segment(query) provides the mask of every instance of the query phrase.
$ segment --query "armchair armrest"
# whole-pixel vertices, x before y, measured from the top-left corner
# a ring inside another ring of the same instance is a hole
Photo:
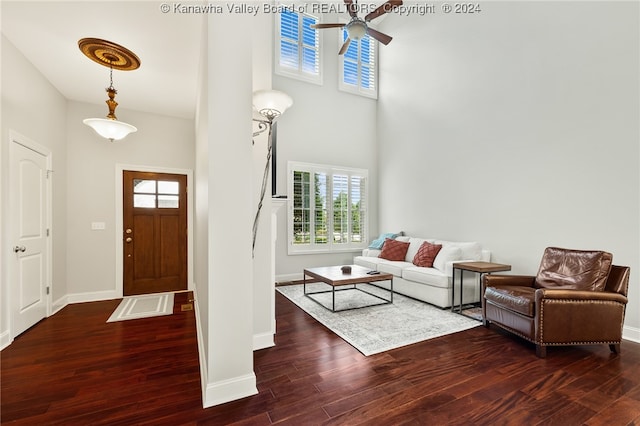
[[[627,304],[628,299],[623,295],[613,292],[587,291],[564,289],[546,289],[542,288],[536,290],[536,304],[539,304],[543,299],[550,300],[562,300],[580,302],[586,301],[591,302],[595,301],[610,302],[615,302],[623,304]]]
[[[485,274],[483,278],[483,282],[484,288],[497,285],[506,286],[514,286],[529,287],[533,287],[535,280],[535,276],[513,275],[489,274]]]
[[[623,295],[613,292],[587,291],[560,289],[544,289],[536,289],[535,296],[536,312],[535,316],[536,328],[536,336],[535,341],[545,345],[562,344],[586,344],[603,343],[612,345],[619,344],[621,337],[627,298]]]

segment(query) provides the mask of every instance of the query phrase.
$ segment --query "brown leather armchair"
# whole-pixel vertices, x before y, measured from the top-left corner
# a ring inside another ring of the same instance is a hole
[[[608,344],[612,352],[619,353],[626,305],[630,267],[612,265],[612,255],[608,252],[576,250],[550,247],[545,250],[537,276],[495,275],[485,275],[483,282],[482,312],[484,325],[494,324],[535,344],[537,357],[545,358],[547,346]]]

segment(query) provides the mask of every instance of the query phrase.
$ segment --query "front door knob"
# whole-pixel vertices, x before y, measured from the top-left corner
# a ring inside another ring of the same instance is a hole
[[[125,239],[126,243],[130,243],[132,242],[132,238],[130,237],[128,237]]]

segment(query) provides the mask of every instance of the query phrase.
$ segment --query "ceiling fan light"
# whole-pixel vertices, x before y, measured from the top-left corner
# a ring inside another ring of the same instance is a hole
[[[292,98],[290,96],[283,92],[275,90],[258,90],[253,93],[253,107],[262,115],[269,119],[273,119],[278,116],[283,114],[286,110],[292,106],[293,102]]]
[[[367,32],[367,26],[365,22],[358,19],[354,19],[346,25],[346,28],[349,38],[353,40],[357,40],[365,36]]]
[[[97,118],[89,118],[83,120],[83,123],[92,128],[98,135],[111,141],[120,140],[124,138],[129,134],[137,131],[136,127],[127,123],[111,119]]]

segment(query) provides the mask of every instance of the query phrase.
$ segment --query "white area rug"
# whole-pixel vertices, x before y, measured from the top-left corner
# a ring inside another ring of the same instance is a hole
[[[275,288],[282,294],[310,315],[346,341],[366,356],[479,326],[480,322],[395,293],[392,304],[366,307],[334,313],[303,295],[303,285],[288,285]],[[345,290],[336,292],[336,309],[340,309],[380,302],[380,300],[356,290]],[[359,287],[388,299],[390,295],[388,291],[366,284],[358,284]],[[331,306],[331,292],[312,296],[326,306]],[[307,292],[330,289],[330,286],[320,283],[307,284]]]
[[[174,293],[157,293],[150,294],[124,297],[119,305],[107,321],[112,322],[151,317],[169,315],[173,314],[174,297]]]

